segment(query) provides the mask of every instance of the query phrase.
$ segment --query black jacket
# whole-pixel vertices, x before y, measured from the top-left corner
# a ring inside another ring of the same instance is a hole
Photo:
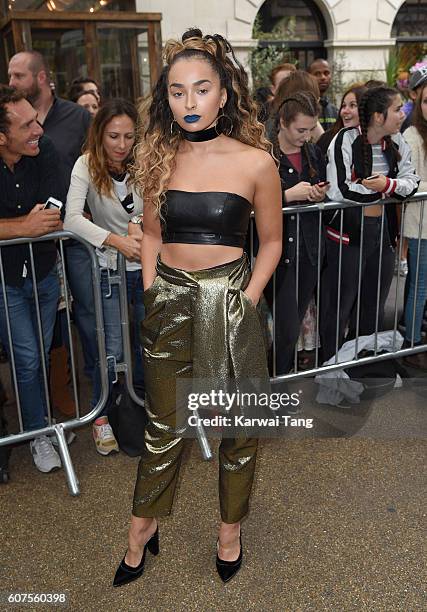
[[[71,173],[75,163],[82,153],[82,149],[86,139],[91,122],[91,115],[86,109],[77,104],[70,101],[55,97],[52,105],[46,117],[42,127],[46,136],[50,138],[54,145],[58,153],[59,160],[59,166],[63,182],[67,190],[69,188]]]
[[[317,146],[313,144],[308,145],[310,155],[311,163],[317,174],[316,178],[311,178],[309,174],[309,167],[307,159],[302,151],[302,171],[299,175],[297,170],[292,166],[287,156],[282,153],[280,159],[279,173],[281,178],[283,191],[289,189],[302,181],[310,182],[312,185],[325,180],[326,169],[322,154]],[[300,255],[307,255],[310,261],[313,265],[317,265],[318,259],[318,247],[319,243],[318,232],[319,214],[316,212],[308,212],[300,215],[299,227],[300,231],[299,243],[300,247]],[[284,227],[283,232],[283,239],[282,262],[289,264],[293,263],[296,257],[297,231],[297,214],[285,214],[283,218]],[[292,202],[288,205],[295,205],[308,202]],[[283,206],[287,205],[284,198]]]
[[[326,96],[320,98],[320,108],[319,121],[321,125],[325,131],[332,127],[335,123],[338,116],[338,110],[336,106],[330,102]]]
[[[328,151],[327,179],[331,184],[328,194],[329,200],[352,203],[356,202],[375,203],[381,202],[384,197],[391,197],[403,200],[414,194],[417,190],[419,181],[412,163],[410,148],[400,133],[392,136],[392,140],[400,154],[401,159],[396,161],[389,148],[384,148],[384,153],[389,166],[389,185],[385,193],[378,193],[364,187],[360,182],[361,177],[365,176],[363,159],[362,138],[359,128],[343,128],[330,144]],[[343,227],[343,242],[347,244],[360,242],[360,232],[361,214],[360,207],[344,208]],[[394,246],[399,232],[395,204],[386,204],[386,211],[390,242]],[[334,230],[339,242],[340,220],[340,214],[336,213],[328,225]],[[372,174],[372,150],[370,146],[367,151],[370,158],[368,161],[369,174]]]

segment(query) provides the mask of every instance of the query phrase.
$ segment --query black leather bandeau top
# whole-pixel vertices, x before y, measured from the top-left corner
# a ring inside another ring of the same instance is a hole
[[[252,206],[246,198],[237,194],[226,192],[191,192],[176,190],[167,190],[166,195],[166,200],[162,208],[162,237],[163,243],[181,243],[219,245],[244,247]]]

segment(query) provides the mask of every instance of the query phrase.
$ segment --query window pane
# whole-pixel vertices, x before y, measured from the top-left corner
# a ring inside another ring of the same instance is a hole
[[[87,72],[86,51],[84,41],[84,35],[83,30],[79,29],[62,30],[58,29],[37,29],[33,28],[31,33],[33,44],[33,49],[40,52],[47,60],[52,72],[52,77],[57,95],[61,96],[65,96],[72,80],[78,76],[86,76]]]
[[[147,29],[126,28],[111,28],[102,26],[97,29],[99,53],[103,90],[106,97],[123,97],[133,101],[141,95],[148,93],[150,80],[149,75]]]
[[[398,13],[393,24],[392,35],[394,37],[426,36],[427,12],[427,0],[412,0],[403,4]]]
[[[264,34],[270,34],[261,37],[265,38],[271,38],[277,40],[290,41],[294,40],[301,41],[323,41],[326,36],[326,29],[323,18],[319,10],[311,0],[266,0],[258,13],[255,28],[254,36],[257,37],[256,29],[260,29]]]

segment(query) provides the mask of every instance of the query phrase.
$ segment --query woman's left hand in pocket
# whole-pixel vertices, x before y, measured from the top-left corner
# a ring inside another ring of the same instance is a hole
[[[250,289],[251,288],[246,288],[244,291],[245,294],[255,307],[256,307],[260,299],[260,295],[258,294],[253,293]]]

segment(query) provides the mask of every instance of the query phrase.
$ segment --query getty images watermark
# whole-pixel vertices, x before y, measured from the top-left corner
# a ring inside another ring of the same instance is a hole
[[[330,374],[322,377],[289,380],[223,379],[184,378],[188,373],[184,371],[183,377],[176,379],[176,433],[182,437],[201,439],[204,431],[207,437],[232,438],[238,436],[264,438],[286,437],[292,439],[337,438],[357,436],[371,439],[426,438],[425,409],[427,394],[427,378],[404,379],[404,384],[390,386],[390,380],[382,378],[363,379],[363,383],[349,378],[338,371],[334,377]],[[388,394],[387,401],[383,399],[386,389]]]
[[[186,432],[185,437],[194,437],[198,428],[203,427],[208,435],[220,435],[224,437],[232,437],[238,435],[273,437],[285,434],[283,428],[300,428],[307,430],[314,428],[314,419],[302,415],[302,391],[286,392],[280,392],[262,391],[258,389],[249,391],[234,389],[230,391],[214,388],[207,390],[204,384],[204,390],[197,392],[193,390],[181,395],[180,425]]]

